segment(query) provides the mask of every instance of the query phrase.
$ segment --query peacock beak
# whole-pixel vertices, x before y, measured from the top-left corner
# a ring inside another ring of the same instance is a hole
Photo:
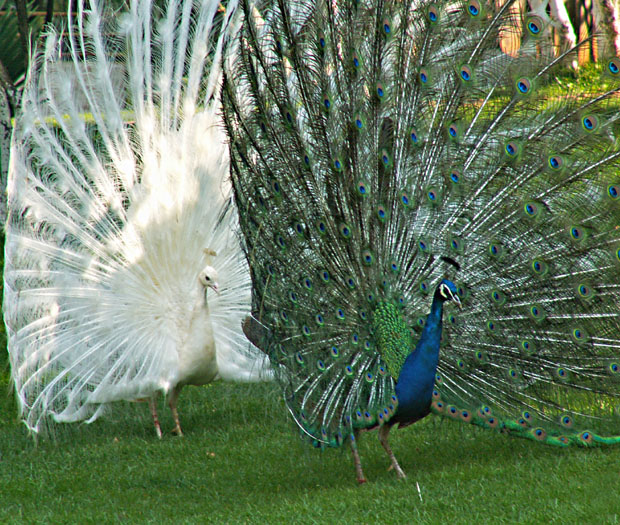
[[[208,285],[208,286],[214,290],[219,296],[220,293],[218,283],[214,282]]]

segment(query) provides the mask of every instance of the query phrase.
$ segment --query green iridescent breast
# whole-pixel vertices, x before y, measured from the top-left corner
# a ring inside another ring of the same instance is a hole
[[[412,340],[409,329],[406,324],[398,307],[390,303],[382,302],[378,304],[373,313],[373,328],[377,344],[378,350],[386,364],[389,372],[395,380],[398,378],[401,369],[407,356],[413,349]]]

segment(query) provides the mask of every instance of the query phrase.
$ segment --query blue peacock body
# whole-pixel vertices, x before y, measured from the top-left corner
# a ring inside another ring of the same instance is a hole
[[[620,115],[616,96],[620,89],[620,58],[607,55],[598,84],[577,89],[555,79],[583,43],[557,56],[548,37],[551,22],[543,9],[521,14],[517,2],[441,1],[242,2],[243,26],[235,46],[229,50],[223,93],[224,118],[230,140],[232,180],[253,283],[253,316],[264,327],[260,342],[275,368],[291,416],[317,446],[332,446],[351,440],[359,481],[364,480],[354,443],[360,430],[380,426],[380,438],[398,474],[402,474],[386,442],[390,426],[414,422],[428,412],[556,445],[620,442]],[[443,308],[445,301],[461,303],[462,308]]]

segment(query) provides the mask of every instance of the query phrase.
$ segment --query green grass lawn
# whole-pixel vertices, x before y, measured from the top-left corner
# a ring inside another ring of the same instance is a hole
[[[61,427],[55,441],[33,442],[17,419],[13,395],[4,372],[0,390],[0,523],[448,523],[620,523],[620,448],[558,449],[433,417],[392,435],[393,448],[409,478],[400,482],[387,470],[388,460],[373,433],[364,435],[359,448],[369,483],[358,487],[348,449],[315,450],[300,440],[272,385],[220,383],[203,388],[187,387],[181,396],[180,409],[186,435],[183,439],[168,434],[160,441],[155,438],[146,403],[119,404],[111,414],[91,425],[79,424]],[[172,429],[170,413],[161,407],[164,429]]]
[[[361,437],[360,452],[368,483],[358,487],[348,448],[319,451],[302,442],[273,385],[220,383],[203,388],[187,387],[178,404],[186,436],[182,439],[168,434],[158,441],[145,403],[120,404],[107,416],[90,425],[77,424],[60,427],[55,440],[34,441],[18,420],[5,351],[0,349],[0,523],[342,523],[421,523],[425,524],[486,523],[620,523],[620,448],[564,449],[550,447],[434,417],[392,434],[391,444],[409,479],[400,482],[388,468],[389,462],[374,433]],[[160,406],[163,429],[172,429],[171,413]]]

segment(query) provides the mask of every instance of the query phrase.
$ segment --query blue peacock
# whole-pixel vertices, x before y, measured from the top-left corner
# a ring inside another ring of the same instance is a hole
[[[379,427],[379,437],[399,478],[405,476],[387,442],[390,428],[415,422],[430,413],[558,446],[620,443],[620,114],[617,96],[620,90],[620,58],[605,56],[597,85],[577,89],[556,79],[586,41],[557,56],[547,35],[551,23],[544,6],[520,15],[515,2],[375,0],[274,2],[242,2],[242,31],[228,55],[223,93],[224,118],[231,145],[231,173],[253,284],[253,318],[245,323],[246,334],[269,354],[292,418],[317,447],[351,445],[359,483],[365,481],[356,444],[361,431]]]

